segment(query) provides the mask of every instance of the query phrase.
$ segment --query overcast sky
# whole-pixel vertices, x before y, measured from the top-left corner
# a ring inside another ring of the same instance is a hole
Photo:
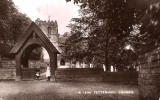
[[[65,32],[70,31],[67,27],[66,27],[71,19],[71,18],[78,17],[78,11],[79,7],[78,6],[73,4],[73,2],[67,2],[67,4],[65,0],[13,0],[13,1],[18,9],[19,9],[20,12],[24,13],[34,21],[38,18],[39,18],[43,20],[48,20],[50,15],[50,19],[53,20],[57,20],[58,24],[59,33],[62,34]]]

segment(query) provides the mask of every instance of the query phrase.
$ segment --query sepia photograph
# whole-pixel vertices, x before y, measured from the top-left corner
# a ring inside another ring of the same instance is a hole
[[[0,100],[160,100],[160,0],[0,0]]]

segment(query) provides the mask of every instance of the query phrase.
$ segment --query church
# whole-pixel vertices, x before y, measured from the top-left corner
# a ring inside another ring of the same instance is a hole
[[[64,52],[64,46],[65,42],[68,37],[68,35],[60,35],[58,32],[58,25],[56,19],[55,21],[51,20],[50,22],[50,20],[46,21],[43,21],[39,19],[38,18],[35,22],[43,32],[48,38],[51,42],[56,48],[60,53],[61,54],[58,54],[57,58],[57,62],[58,68],[65,68],[67,64],[68,66],[67,65],[68,68],[70,64],[66,62],[63,56]],[[43,56],[43,58],[45,62],[49,62],[49,56],[46,50],[43,48],[42,54]],[[66,32],[65,34],[67,34]]]

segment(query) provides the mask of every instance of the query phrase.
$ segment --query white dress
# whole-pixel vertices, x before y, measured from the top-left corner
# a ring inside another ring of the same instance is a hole
[[[46,72],[46,77],[50,77],[51,75],[50,68],[48,66]]]

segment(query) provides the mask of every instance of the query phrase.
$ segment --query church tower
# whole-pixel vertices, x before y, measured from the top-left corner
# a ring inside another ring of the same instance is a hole
[[[58,26],[56,19],[55,21],[49,21],[51,20],[45,21],[43,21],[39,19],[38,18],[35,22],[41,29],[53,44],[57,47],[58,47],[59,43],[58,45],[59,41]]]
[[[56,48],[57,49],[59,50],[59,39],[58,26],[57,21],[53,21],[47,20],[49,21],[43,21],[38,18],[35,22],[47,37]],[[50,59],[49,58],[48,52],[43,48],[42,53],[42,58],[45,62],[49,62]]]

